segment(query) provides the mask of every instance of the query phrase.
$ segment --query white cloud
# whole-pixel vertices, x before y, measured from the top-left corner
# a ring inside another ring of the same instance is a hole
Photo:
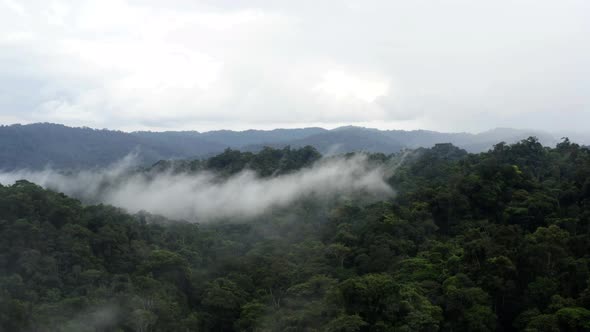
[[[590,117],[590,46],[586,41],[590,26],[586,16],[590,3],[581,0],[476,2],[463,0],[445,2],[421,1],[259,1],[185,1],[79,0],[25,1],[1,0],[0,9],[0,118],[23,122],[58,121],[73,125],[119,128],[197,129],[234,128],[247,124],[257,127],[319,125],[330,127],[342,123],[370,123],[380,127],[424,127],[430,129],[475,131],[501,126],[583,130]]]
[[[351,97],[362,101],[366,103],[370,103],[374,102],[376,98],[383,96],[387,93],[389,86],[387,82],[363,78],[352,75],[343,71],[330,71],[325,74],[320,82],[316,85],[316,89],[339,99],[343,99]]]
[[[6,8],[10,9],[12,12],[17,14],[22,17],[26,15],[26,13],[25,9],[22,5],[17,2],[13,0],[2,0],[2,2]]]

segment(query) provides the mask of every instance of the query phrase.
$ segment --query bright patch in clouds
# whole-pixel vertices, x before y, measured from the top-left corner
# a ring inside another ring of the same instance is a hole
[[[321,82],[316,87],[317,90],[341,99],[352,97],[363,101],[367,103],[371,103],[378,97],[386,95],[388,91],[388,83],[380,80],[370,79],[363,78],[349,74],[343,71],[333,71],[325,74]]]

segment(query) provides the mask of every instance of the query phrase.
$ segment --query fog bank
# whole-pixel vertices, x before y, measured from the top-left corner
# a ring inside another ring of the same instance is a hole
[[[134,171],[134,158],[130,156],[107,168],[98,170],[90,170],[67,174],[54,170],[4,172],[0,173],[0,183],[7,185],[24,178],[46,188],[65,193],[89,203],[104,203],[123,208],[132,213],[143,210],[170,218],[194,221],[207,221],[220,218],[251,218],[266,212],[273,208],[284,207],[301,198],[311,196],[318,199],[333,199],[343,195],[358,194],[374,195],[381,197],[392,195],[393,191],[385,181],[386,174],[383,168],[372,165],[362,154],[349,158],[328,158],[315,163],[312,167],[303,169],[291,174],[262,178],[258,176],[252,171],[244,171],[229,177],[221,177],[211,172],[203,171],[195,174],[163,172],[156,173]]]

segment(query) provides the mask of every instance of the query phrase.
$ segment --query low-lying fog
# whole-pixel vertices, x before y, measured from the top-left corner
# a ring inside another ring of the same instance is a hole
[[[328,158],[319,161],[309,168],[302,169],[294,173],[273,177],[261,178],[251,171],[244,171],[229,177],[221,177],[206,170],[195,174],[174,174],[170,172],[153,173],[136,171],[134,159],[131,155],[105,169],[83,171],[67,174],[51,169],[40,171],[30,171],[0,172],[0,184],[9,185],[22,178],[52,190],[59,191],[88,203],[106,203],[123,208],[133,213],[143,210],[174,219],[196,220],[203,221],[228,217],[253,217],[266,212],[272,208],[286,206],[300,198],[312,195],[317,198],[328,199],[355,193],[364,193],[381,197],[390,195],[394,193],[385,180],[386,175],[383,168],[371,165],[365,156],[359,155],[349,158]]]

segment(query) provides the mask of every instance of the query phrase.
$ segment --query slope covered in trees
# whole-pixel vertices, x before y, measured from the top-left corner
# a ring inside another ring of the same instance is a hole
[[[132,216],[110,206],[84,206],[78,201],[24,181],[8,186],[0,186],[0,330],[7,331],[586,331],[590,328],[590,151],[566,140],[552,148],[545,148],[534,137],[512,145],[499,144],[487,153],[471,154],[447,143],[407,154],[405,163],[387,180],[399,192],[394,199],[367,205],[354,201],[327,205],[320,201],[302,199],[286,209],[280,209],[248,221],[198,224],[167,220],[144,213]],[[244,160],[260,160],[256,171],[271,177],[292,158],[294,167],[302,167],[318,156],[309,149],[287,152],[265,151],[267,158],[232,150],[202,163],[226,175],[245,167]],[[371,159],[385,163],[394,156],[374,154]],[[176,171],[190,172],[190,162],[185,162]],[[163,163],[152,171],[173,166]]]
[[[140,162],[147,162],[152,163],[160,159],[198,157],[221,151],[226,147],[192,135],[184,135],[173,137],[143,137],[124,132],[103,129],[99,130],[88,128],[74,128],[56,124],[40,123],[41,124],[0,126],[0,170],[11,170],[24,168],[33,169],[38,169],[50,166],[59,169],[79,169],[106,166],[133,153],[137,154]]]
[[[398,130],[381,130],[358,127],[343,127],[330,130],[314,128],[236,131],[224,130],[205,132],[188,131],[150,132],[143,131],[130,133],[103,129],[99,130],[88,128],[74,128],[56,124],[40,123],[27,125],[0,126],[0,170],[11,170],[24,168],[39,169],[49,166],[58,169],[78,169],[107,166],[133,152],[142,164],[148,165],[162,159],[179,159],[206,158],[222,152],[227,148],[238,149],[245,151],[258,152],[267,146],[280,149],[289,146],[296,148],[312,146],[324,154],[359,152],[395,153],[405,148],[430,147],[437,143],[450,142],[471,152],[486,151],[499,141],[515,142],[530,135],[538,135],[543,144],[554,145],[554,139],[548,133],[510,129],[498,129],[478,134],[460,133],[444,133],[421,130],[408,131]]]

